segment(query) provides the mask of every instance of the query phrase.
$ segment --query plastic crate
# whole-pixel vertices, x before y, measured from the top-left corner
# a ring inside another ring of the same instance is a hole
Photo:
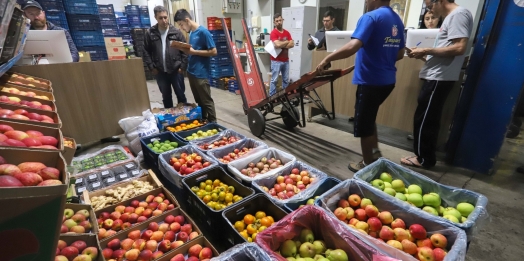
[[[269,147],[261,141],[256,140],[248,138],[237,143],[230,147],[221,148],[214,150],[208,152],[208,155],[212,158],[223,168],[227,171],[227,163],[223,163],[218,159],[220,159],[232,152],[236,149],[240,150],[244,148],[252,148],[252,150],[248,152],[239,158],[242,158],[255,152],[263,149],[267,149]]]
[[[98,6],[98,11],[100,15],[110,15],[114,16],[115,15],[114,8],[113,4],[101,5],[100,3]]]
[[[117,28],[103,28],[102,31],[103,35],[106,36],[120,36],[119,32]]]
[[[243,220],[245,215],[250,214],[255,216],[256,212],[261,211],[265,212],[267,216],[273,217],[274,221],[277,222],[286,216],[287,214],[283,209],[276,205],[266,196],[262,194],[255,194],[255,195],[247,199],[236,206],[229,208],[224,211],[222,215],[227,224],[226,229],[225,237],[227,241],[233,245],[241,244],[247,242],[247,240],[239,234],[239,233],[234,227],[235,222]]]
[[[327,177],[327,178],[323,180],[321,184],[317,187],[313,193],[312,198],[323,195],[326,192],[340,183],[341,181],[333,177]],[[295,202],[285,203],[283,209],[289,213],[294,211],[298,209],[302,205],[306,205],[309,199],[306,199],[301,201]]]
[[[211,63],[216,62],[225,62],[229,63],[231,62],[229,54],[227,55],[222,55],[224,54],[220,55],[214,56],[210,58]]]
[[[160,154],[156,153],[146,145],[156,140],[163,142],[167,140],[178,143],[178,147],[184,146],[188,144],[187,142],[180,139],[174,135],[170,131],[161,133],[146,137],[140,139],[143,154],[146,165],[153,168],[158,169],[158,158]]]
[[[105,15],[100,15],[100,23],[103,28],[112,27],[118,27],[116,20],[117,19],[113,16]]]
[[[107,60],[108,58],[107,52],[105,46],[92,46],[90,47],[79,47],[78,50],[80,51],[84,51],[89,53],[91,57],[91,60],[94,61]]]
[[[61,1],[39,1],[39,2],[42,7],[46,12],[47,15],[47,12],[52,11],[56,12],[59,11],[65,11],[63,2]]]
[[[128,21],[127,17],[117,17],[116,19],[117,23],[119,26],[122,25],[128,25]]]
[[[209,123],[199,128],[194,129],[185,131],[181,131],[174,134],[176,135],[181,139],[188,142],[189,141],[185,138],[189,136],[190,136],[194,133],[198,133],[196,132],[201,131],[205,132],[209,130],[215,129],[219,130],[217,134],[227,129],[227,128],[220,125],[216,123]]]
[[[136,36],[145,36],[146,32],[146,29],[140,28],[136,28],[138,29],[131,29],[131,34],[133,37]]]
[[[216,261],[271,261],[271,259],[266,252],[262,249],[255,243],[242,243],[244,244],[237,245],[221,253],[218,257],[215,257],[211,260]]]
[[[129,5],[125,6],[125,12],[128,16],[130,15],[134,15],[138,16],[140,14],[140,10],[138,5]]]
[[[71,15],[67,14],[67,18],[69,27],[70,27],[71,31],[97,31],[102,29],[101,24],[100,17],[96,15]]]
[[[98,6],[96,2],[97,1],[86,0],[88,1],[82,0],[66,0],[64,3],[64,8],[67,14],[83,14],[98,15]]]
[[[140,16],[140,22],[143,24],[151,24],[150,18],[148,17],[146,17]]]
[[[56,11],[58,12],[52,11],[46,11],[46,19],[50,22],[54,24],[67,30],[69,30],[69,28],[65,12],[61,11]]]
[[[223,29],[222,22],[222,18],[216,17],[208,17],[207,20],[208,29],[211,30],[218,30]],[[226,17],[225,19],[228,29],[231,28],[231,19],[230,17]]]
[[[207,169],[202,172],[195,175],[189,176],[183,179],[184,188],[187,194],[187,198],[188,207],[191,217],[199,224],[201,224],[214,234],[217,235],[223,235],[226,230],[227,223],[222,216],[222,212],[239,205],[254,194],[254,190],[243,185],[233,178],[226,174],[226,172],[220,167],[217,166],[212,168]],[[192,187],[197,186],[202,182],[209,179],[212,180],[218,179],[225,184],[234,187],[235,191],[234,195],[240,195],[243,199],[221,210],[215,210],[208,207],[191,189]]]
[[[120,34],[123,35],[128,35],[130,37],[131,32],[131,28],[127,25],[125,26],[120,26],[118,27],[119,31]]]
[[[71,34],[74,42],[76,46],[104,46],[105,48],[105,44],[103,35],[102,31],[71,31]]]

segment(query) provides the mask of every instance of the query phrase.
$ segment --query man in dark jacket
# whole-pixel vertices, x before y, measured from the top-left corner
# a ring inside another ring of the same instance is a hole
[[[325,32],[328,31],[340,31],[335,25],[334,27],[335,18],[334,13],[331,11],[326,11],[324,15],[322,20],[324,27],[320,29],[315,33],[314,37],[318,39],[319,43],[316,47],[311,37],[308,40],[308,50],[312,50],[316,48],[318,50],[325,50],[326,48]]]
[[[162,6],[158,6],[154,8],[155,19],[159,22],[150,28],[146,34],[145,39],[143,59],[145,63],[155,76],[160,90],[162,94],[164,108],[171,108],[173,105],[171,86],[172,86],[177,97],[178,103],[186,103],[185,91],[185,87],[180,79],[187,68],[187,55],[183,52],[177,49],[170,47],[171,41],[187,42],[181,31],[169,24],[167,10]]]
[[[66,29],[62,28],[51,23],[46,20],[45,12],[39,3],[35,1],[30,1],[25,2],[22,6],[23,11],[25,16],[31,20],[31,30],[64,30],[65,34],[69,47],[73,62],[79,62],[79,54],[75,44],[74,43],[70,34]]]

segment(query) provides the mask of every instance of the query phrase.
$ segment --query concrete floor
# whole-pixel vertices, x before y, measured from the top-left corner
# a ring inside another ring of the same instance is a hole
[[[524,254],[524,217],[520,214],[524,212],[524,175],[515,172],[515,168],[520,165],[524,165],[524,159],[520,149],[507,145],[501,152],[502,159],[498,159],[499,170],[494,176],[486,176],[440,163],[432,170],[415,170],[440,183],[460,188],[469,189],[483,194],[489,199],[488,210],[491,217],[480,229],[471,243],[466,260],[520,260]],[[327,173],[340,179],[347,179],[352,177],[353,173],[347,169],[348,162],[361,160],[359,139],[354,138],[348,133],[317,124],[313,122],[307,124],[307,128],[297,128],[293,131],[286,130],[281,120],[275,120],[267,124],[265,135],[259,139],[270,146],[286,151],[296,156],[298,160],[303,161]],[[254,138],[249,129],[247,119],[242,110],[242,101],[240,96],[229,92],[212,88],[212,95],[215,102],[219,124],[232,129],[248,137]],[[380,148],[385,158],[398,162],[401,157],[411,155],[411,152],[382,144]],[[161,96],[155,81],[149,81],[148,86],[151,107],[162,107]],[[189,101],[194,101],[189,86],[186,81],[186,94]]]

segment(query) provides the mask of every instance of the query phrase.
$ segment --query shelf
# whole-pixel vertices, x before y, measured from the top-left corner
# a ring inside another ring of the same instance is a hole
[[[0,77],[15,65],[20,59],[23,55],[23,52],[19,52],[19,54],[18,54],[7,62],[7,63],[0,65]]]

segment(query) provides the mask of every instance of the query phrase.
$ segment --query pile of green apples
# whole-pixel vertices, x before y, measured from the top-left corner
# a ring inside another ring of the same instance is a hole
[[[405,201],[414,206],[422,209],[422,210],[435,216],[440,216],[455,223],[464,223],[475,208],[475,206],[467,202],[461,202],[455,207],[448,206],[446,207],[442,205],[442,201],[440,195],[434,192],[431,192],[424,194],[421,187],[415,184],[412,184],[407,187],[402,180],[398,179],[393,180],[392,176],[388,172],[383,172],[378,179],[373,180],[371,183],[372,186],[385,192],[386,193],[399,199]]]
[[[333,250],[327,249],[324,241],[320,240],[315,240],[315,237],[313,233],[310,229],[305,228],[300,233],[296,240],[287,240],[282,243],[279,250],[280,255],[284,257],[289,261],[348,261],[349,259],[345,251],[338,249]]]

